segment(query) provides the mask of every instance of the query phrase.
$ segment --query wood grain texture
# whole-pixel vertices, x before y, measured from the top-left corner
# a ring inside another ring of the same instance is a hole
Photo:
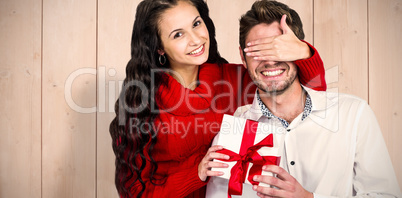
[[[370,46],[369,51],[369,97],[370,105],[375,113],[380,124],[393,164],[399,183],[402,190],[402,156],[400,153],[402,150],[402,135],[401,131],[402,125],[402,91],[402,79],[399,74],[402,74],[402,68],[400,64],[402,61],[402,42],[401,38],[402,26],[402,0],[369,0],[369,42]]]
[[[305,40],[310,43],[314,45],[313,30],[313,0],[296,0],[298,1],[292,0],[278,0],[281,2],[287,5],[298,13],[301,19],[303,24],[303,28],[305,35]]]
[[[43,116],[42,123],[43,127],[42,148],[42,193],[43,198],[60,197],[81,197],[90,198],[96,196],[96,96],[96,45],[96,0],[83,1],[43,0],[43,7],[43,103]]]
[[[368,37],[367,26],[367,0],[340,0],[338,1],[314,0],[314,41],[315,45],[322,57],[326,70],[335,71],[326,73],[326,77],[330,83],[327,87],[339,89],[339,92],[352,94],[362,98],[368,101],[368,45],[367,41]],[[337,68],[331,70],[331,68]]]
[[[140,1],[124,0],[119,2],[107,0],[98,0],[98,11],[99,15],[98,22],[98,98],[97,129],[97,197],[102,198],[110,198],[118,196],[114,181],[115,171],[115,156],[112,149],[112,142],[109,130],[109,124],[115,116],[114,109],[114,105],[120,93],[119,86],[125,78],[125,71],[126,65],[130,58],[130,49],[132,29],[133,25],[136,8]]]
[[[20,0],[11,1],[0,0],[0,93],[0,197],[4,197],[23,198],[28,197],[37,198],[41,197],[41,0],[26,1]]]
[[[231,63],[235,63],[240,64],[242,63],[240,56],[239,47],[239,20],[242,14],[249,10],[254,2],[254,0],[208,0],[207,3],[209,7],[210,11],[210,16],[214,23],[216,28],[216,37],[218,45],[218,48],[222,56]]]

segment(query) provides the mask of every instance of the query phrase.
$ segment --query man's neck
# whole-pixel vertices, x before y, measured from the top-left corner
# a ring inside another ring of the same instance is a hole
[[[303,112],[306,99],[306,94],[303,90],[300,84],[295,81],[288,89],[279,95],[267,94],[259,89],[259,95],[261,100],[270,111],[274,115],[285,120],[290,124],[297,116]]]

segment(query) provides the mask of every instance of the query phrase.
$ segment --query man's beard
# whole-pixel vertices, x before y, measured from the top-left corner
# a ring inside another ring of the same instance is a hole
[[[283,94],[294,82],[297,76],[297,72],[295,70],[294,72],[287,74],[291,77],[282,82],[276,82],[274,81],[269,84],[271,85],[267,85],[262,81],[256,79],[256,76],[252,76],[250,75],[252,79],[256,85],[259,89],[265,93],[259,93],[261,94],[267,94],[268,96],[279,95]],[[286,70],[289,72],[291,72],[290,69]],[[260,72],[254,72],[257,74]],[[287,67],[290,68],[289,66]]]

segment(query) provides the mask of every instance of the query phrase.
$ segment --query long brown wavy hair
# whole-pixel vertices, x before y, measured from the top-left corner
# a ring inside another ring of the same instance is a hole
[[[151,166],[150,177],[151,182],[155,185],[161,185],[161,181],[157,183],[153,175],[159,167],[152,157],[152,150],[157,141],[157,132],[151,127],[135,127],[138,126],[150,126],[158,116],[158,107],[155,100],[158,88],[165,81],[161,73],[152,73],[152,69],[169,68],[169,62],[161,66],[158,60],[159,56],[158,49],[162,49],[162,44],[159,34],[158,23],[162,14],[168,9],[177,5],[178,1],[186,1],[195,6],[204,22],[209,32],[210,42],[209,57],[206,63],[228,63],[225,59],[221,57],[218,51],[215,36],[215,27],[209,15],[209,10],[207,4],[202,0],[143,0],[137,7],[131,42],[131,58],[126,67],[126,77],[123,84],[123,88],[119,98],[115,104],[115,108],[116,116],[110,125],[110,134],[112,138],[112,146],[116,157],[115,164],[116,168],[115,175],[115,185],[121,197],[131,197],[130,190],[131,186],[127,187],[126,183],[130,181],[131,185],[139,181],[143,187],[139,190],[138,198],[142,195],[145,189],[145,183],[141,175],[142,172],[146,166]],[[133,126],[133,120],[135,120],[135,126]]]

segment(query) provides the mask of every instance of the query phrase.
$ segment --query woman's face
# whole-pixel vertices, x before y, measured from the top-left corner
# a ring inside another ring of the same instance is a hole
[[[162,41],[163,48],[159,53],[165,53],[170,63],[171,68],[177,68],[189,66],[200,65],[207,61],[209,54],[209,35],[208,30],[196,7],[185,1],[179,1],[177,6],[167,10],[161,15],[161,19],[159,25],[161,41]]]

